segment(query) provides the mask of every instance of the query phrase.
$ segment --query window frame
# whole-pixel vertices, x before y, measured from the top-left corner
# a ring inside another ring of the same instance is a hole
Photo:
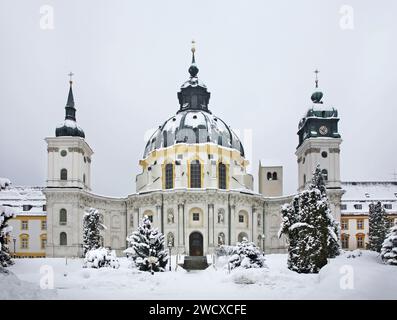
[[[192,221],[196,221],[194,222],[200,221],[200,213],[198,212],[193,212],[192,215]]]
[[[201,164],[200,160],[194,159],[189,165],[190,169],[189,176],[190,182],[189,187],[192,188],[202,188],[202,171]]]
[[[221,161],[218,165],[218,188],[223,190],[227,189],[227,165],[222,162]]]
[[[165,179],[164,183],[165,185],[165,189],[173,189],[174,187],[174,167],[173,163],[166,163],[165,166],[164,170],[165,174]]]

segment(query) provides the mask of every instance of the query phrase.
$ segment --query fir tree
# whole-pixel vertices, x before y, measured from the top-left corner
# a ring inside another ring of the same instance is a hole
[[[327,225],[328,234],[327,238],[328,254],[328,258],[334,258],[340,254],[340,246],[339,242],[340,236],[340,228],[339,224],[333,217],[331,213],[330,206],[326,190],[326,186],[324,178],[319,165],[317,165],[312,180],[311,184],[309,188],[312,189],[316,188],[320,191],[321,195],[321,199],[326,207],[325,212],[326,217],[325,218],[325,222]]]
[[[91,250],[101,248],[101,238],[100,231],[104,229],[104,225],[100,222],[100,215],[98,210],[94,208],[90,208],[89,210],[85,212],[83,223],[83,242],[84,256],[86,256],[87,252]]]
[[[336,256],[339,252],[338,233],[339,227],[333,218],[331,214],[324,181],[321,172],[320,167],[317,167],[308,190],[303,191],[293,199],[291,204],[284,205],[281,210],[282,218],[282,222],[279,234],[279,238],[283,233],[287,236],[289,244],[288,251],[288,268],[299,273],[317,273],[327,262],[327,258]]]
[[[391,227],[382,245],[381,252],[381,257],[382,259],[386,264],[393,265],[397,266],[397,222],[395,225]]]
[[[229,259],[231,269],[238,267],[247,268],[245,269],[252,268],[261,268],[265,267],[265,260],[264,256],[260,250],[253,242],[249,242],[245,237],[241,242],[237,243],[236,250],[235,248],[236,253]]]
[[[371,203],[369,206],[369,249],[377,252],[381,252],[382,244],[386,237],[388,226],[385,210],[382,204],[379,201],[375,204]]]
[[[12,230],[12,227],[8,225],[8,220],[9,220],[15,217],[15,213],[14,209],[8,206],[0,206],[0,268],[9,266],[14,263],[11,259],[7,242],[7,237]]]
[[[168,255],[164,247],[164,235],[159,232],[157,228],[152,228],[151,222],[147,216],[144,216],[141,224],[139,225],[138,230],[134,231],[127,239],[132,249],[131,251],[127,250],[125,251],[131,252],[132,250],[132,258],[137,268],[142,271],[150,271],[153,275],[153,272],[164,272],[168,259]]]

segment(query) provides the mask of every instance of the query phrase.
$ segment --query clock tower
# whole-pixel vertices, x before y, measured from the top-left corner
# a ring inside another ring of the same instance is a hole
[[[328,195],[333,208],[331,208],[336,218],[340,219],[340,200],[344,190],[341,189],[340,168],[340,147],[342,140],[338,130],[338,111],[332,107],[325,106],[322,100],[323,94],[318,87],[318,70],[316,70],[315,92],[311,95],[312,104],[299,123],[298,130],[299,142],[296,151],[298,166],[298,191],[305,189],[311,181],[315,169],[319,165],[322,171],[326,186]]]

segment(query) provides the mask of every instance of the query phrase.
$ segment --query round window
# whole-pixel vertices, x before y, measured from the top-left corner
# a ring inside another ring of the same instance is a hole
[[[67,151],[65,150],[61,150],[60,154],[61,154],[62,157],[65,157],[67,155]]]
[[[322,157],[325,158],[328,156],[327,152],[325,151],[324,150],[321,154]]]

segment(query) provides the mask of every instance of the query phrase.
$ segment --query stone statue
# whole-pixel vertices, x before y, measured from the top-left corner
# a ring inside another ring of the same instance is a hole
[[[220,233],[218,236],[218,243],[219,247],[220,245],[224,245],[225,243],[225,235],[224,233]]]
[[[223,224],[224,222],[224,212],[221,208],[218,212],[218,222],[219,224]]]
[[[173,224],[174,222],[174,214],[172,209],[170,210],[168,210],[167,214],[167,218],[168,224]]]
[[[261,226],[261,216],[259,213],[257,216],[257,225],[260,226]]]
[[[171,245],[171,247],[174,247],[174,237],[172,233],[168,233],[167,240],[167,246]]]

